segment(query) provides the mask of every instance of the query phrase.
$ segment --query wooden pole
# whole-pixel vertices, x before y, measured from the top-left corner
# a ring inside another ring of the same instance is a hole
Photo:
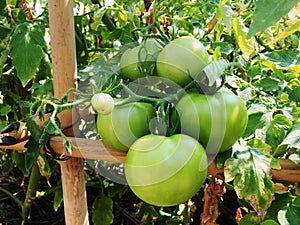
[[[73,1],[69,0],[49,0],[49,16],[50,32],[52,56],[53,79],[54,91],[54,96],[59,98],[63,96],[68,89],[76,87],[76,76],[77,74],[75,39],[73,5]],[[68,225],[89,225],[84,174],[83,165],[83,160],[79,158],[73,158],[61,163],[62,185],[63,191],[65,218],[65,223]],[[72,123],[72,111],[65,111],[59,114],[60,119],[63,128],[70,126]],[[70,136],[72,135],[73,131],[72,129],[65,133]],[[72,98],[75,97],[71,95],[68,97]]]

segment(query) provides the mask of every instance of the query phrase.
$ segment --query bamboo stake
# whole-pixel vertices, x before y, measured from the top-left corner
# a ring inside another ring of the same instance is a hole
[[[111,149],[106,146],[99,140],[92,140],[81,138],[77,138],[71,137],[69,138],[72,142],[78,149],[73,151],[72,155],[68,154],[66,155],[75,158],[82,158],[94,160],[100,160],[104,161],[113,162],[124,163],[126,158],[126,152],[118,151]],[[284,181],[291,183],[300,183],[300,166],[298,166],[289,159],[275,159],[281,164],[281,169],[279,170],[272,169],[271,172],[273,180]],[[54,149],[57,154],[63,154],[64,150],[63,140],[62,137],[56,136],[51,137],[49,142],[52,149]],[[208,155],[209,161],[210,163],[208,167],[208,174],[214,176],[219,177],[223,176],[224,169],[217,168],[216,164],[212,157],[213,156]],[[0,146],[0,148],[6,149],[17,150],[25,151],[27,149],[24,146],[26,142],[22,142],[15,145],[7,146]]]
[[[76,66],[75,35],[74,26],[73,1],[69,0],[49,0],[49,19],[52,54],[52,60],[54,93],[55,97],[61,98],[68,89],[76,87]],[[62,184],[63,190],[65,217],[65,223],[68,225],[89,225],[85,185],[83,165],[82,159],[78,158],[72,158],[61,163]],[[72,124],[72,111],[63,111],[59,116],[63,128]],[[70,130],[67,135],[72,135],[73,130]],[[70,96],[72,99],[74,96]]]

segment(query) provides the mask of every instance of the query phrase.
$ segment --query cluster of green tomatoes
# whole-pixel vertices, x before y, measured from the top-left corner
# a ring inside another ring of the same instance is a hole
[[[229,150],[242,135],[246,127],[248,118],[246,108],[243,101],[236,95],[228,89],[221,87],[213,93],[206,94],[194,87],[185,89],[194,79],[210,62],[208,53],[200,41],[192,37],[182,37],[171,41],[163,46],[155,39],[147,39],[140,44],[125,51],[120,59],[120,73],[123,78],[132,82],[147,80],[147,88],[155,90],[159,85],[157,81],[165,82],[164,87],[174,85],[182,95],[177,95],[176,91],[171,94],[177,97],[168,98],[168,120],[161,121],[161,106],[145,100],[149,98],[153,99],[152,95],[122,104],[123,99],[113,99],[109,94],[99,93],[94,95],[91,102],[94,108],[98,113],[97,120],[97,130],[104,144],[116,150],[127,151],[125,166],[125,175],[129,186],[138,197],[149,204],[160,206],[170,206],[184,203],[196,194],[202,186],[207,176],[208,154],[214,155]],[[170,127],[164,123],[178,124],[171,134],[166,131]],[[165,128],[164,132],[158,132],[161,127]],[[153,88],[149,83],[153,79]]]

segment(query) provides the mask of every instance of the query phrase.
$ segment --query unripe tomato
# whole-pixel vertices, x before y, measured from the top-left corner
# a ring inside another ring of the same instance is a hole
[[[203,184],[207,175],[207,157],[204,149],[198,141],[191,137],[183,134],[176,134],[170,137],[160,136],[150,134],[142,137],[135,142],[130,148],[126,156],[125,169],[125,174],[128,184],[134,193],[142,200],[150,204],[158,206],[171,206],[181,204],[188,200],[197,193]]]
[[[114,107],[114,101],[112,97],[108,94],[102,93],[98,93],[94,95],[93,96],[91,99],[91,103],[95,110],[100,114],[106,115],[107,114],[111,113]]]
[[[195,77],[203,68],[209,64],[209,56],[204,46],[196,38],[186,36],[174,40],[167,44],[159,54],[157,58],[157,66],[156,64],[157,71],[157,75],[171,80],[176,83],[182,86],[186,85],[191,81],[190,76]]]
[[[222,88],[213,95],[206,95],[193,92],[186,95],[181,99],[175,107],[179,115],[181,127],[181,132],[191,136],[197,139],[205,146],[208,153],[214,154],[225,151],[232,147],[235,142],[241,137],[246,127],[248,119],[247,111],[243,101],[239,97],[229,90],[225,88]]]
[[[134,80],[138,78],[144,77],[148,75],[152,75],[151,72],[155,71],[155,64],[157,57],[158,53],[161,51],[162,47],[158,42],[158,41],[152,38],[151,39],[147,39],[140,44],[140,45],[135,47],[131,49],[126,50],[121,57],[120,62],[120,67],[122,76],[131,80]],[[152,71],[150,67],[154,67],[152,69]]]
[[[126,105],[115,106],[111,113],[106,115],[98,114],[97,121],[97,130],[103,142],[108,146],[116,150],[127,151],[134,141],[135,141],[142,136],[150,133],[148,125],[150,121],[155,115],[154,109],[151,104],[146,103],[134,102],[136,103],[124,104]]]

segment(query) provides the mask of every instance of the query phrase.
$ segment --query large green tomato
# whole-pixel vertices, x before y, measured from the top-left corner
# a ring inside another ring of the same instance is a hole
[[[158,41],[152,38],[151,39],[147,39],[140,44],[140,45],[135,47],[131,49],[126,50],[121,57],[120,62],[121,73],[123,77],[127,78],[131,80],[134,80],[138,78],[144,77],[148,75],[152,75],[151,72],[154,73],[155,71],[155,64],[157,57],[158,53],[161,51],[162,47],[158,42]],[[150,69],[150,67],[154,68]]]
[[[195,77],[203,68],[209,64],[209,56],[204,46],[196,38],[186,36],[174,40],[167,44],[158,55],[157,60],[156,69],[157,67],[157,75],[168,79],[182,86],[186,85],[191,81],[190,76]]]
[[[207,157],[204,149],[200,143],[192,137],[182,134],[178,134],[168,137],[150,134],[142,137],[135,142],[130,148],[126,156],[125,169],[125,174],[128,184],[134,193],[142,200],[150,204],[163,207],[177,205],[188,200],[197,193],[203,184],[207,175],[207,165],[208,167]]]
[[[136,102],[119,106],[115,106],[111,113],[106,115],[98,114],[97,121],[97,130],[103,142],[108,146],[116,150],[127,151],[133,142],[142,136],[150,133],[149,128],[149,123],[151,119],[155,116],[154,108],[151,104],[145,103]]]
[[[246,108],[243,101],[239,97],[229,90],[225,88],[222,88],[213,95],[207,95],[196,93],[189,93],[182,98],[175,107],[179,115],[181,127],[181,132],[189,135],[197,139],[206,147],[206,151],[211,154],[214,154],[225,151],[232,147],[235,142],[241,137],[246,127],[248,119]]]

